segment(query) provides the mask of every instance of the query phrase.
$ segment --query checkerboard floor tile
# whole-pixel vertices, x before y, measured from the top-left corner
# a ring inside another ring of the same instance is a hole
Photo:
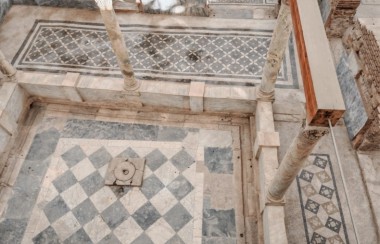
[[[97,149],[88,145],[84,142],[70,147],[66,145],[61,147],[65,151],[59,153],[60,162],[51,169],[46,177],[51,183],[50,187],[55,190],[56,196],[46,203],[42,212],[50,223],[48,227],[38,233],[34,233],[32,242],[39,243],[45,240],[67,243],[108,243],[112,241],[122,243],[189,243],[192,238],[194,213],[193,209],[194,201],[194,190],[193,179],[195,174],[194,159],[186,149],[176,149],[170,154],[161,152],[159,148],[141,149],[128,146],[115,149],[106,145],[98,145]],[[113,157],[122,155],[127,156],[139,157],[138,151],[145,153],[147,165],[142,188],[110,186],[104,186],[103,168]],[[64,163],[66,167],[58,167],[59,163]],[[60,168],[59,175],[54,169]],[[40,194],[47,194],[42,190]],[[47,199],[39,197],[44,201]]]
[[[9,235],[16,235],[19,240],[11,243],[145,243],[203,243],[209,243],[218,240],[222,243],[236,243],[237,231],[237,222],[242,213],[236,214],[236,208],[241,201],[233,199],[222,207],[215,202],[220,197],[206,195],[211,188],[219,195],[230,195],[231,186],[235,184],[236,175],[234,170],[235,156],[232,147],[232,130],[225,131],[202,129],[203,141],[199,141],[200,129],[194,128],[161,126],[61,118],[55,120],[65,127],[57,129],[48,120],[49,129],[40,129],[37,139],[32,141],[28,154],[42,155],[46,151],[47,145],[39,145],[43,142],[50,145],[48,158],[43,162],[32,165],[27,160],[21,165],[23,172],[30,170],[35,174],[38,169],[41,179],[30,188],[22,173],[18,177],[14,188],[24,190],[31,189],[35,191],[32,202],[23,195],[15,194],[9,200],[4,219],[0,219],[0,243],[9,243]],[[110,160],[118,156],[147,158],[144,174],[143,187],[113,186],[105,186],[104,179]],[[338,224],[339,219],[332,216],[325,229],[341,230]],[[320,204],[319,209],[331,213],[337,211],[332,204]],[[322,186],[314,187],[316,196]],[[318,174],[316,178],[326,179],[329,178]],[[25,210],[12,205],[22,206],[29,209]],[[324,185],[333,189],[327,181]],[[16,215],[24,218],[14,219]],[[55,142],[51,143],[51,138],[55,138]],[[210,177],[207,183],[204,177]]]

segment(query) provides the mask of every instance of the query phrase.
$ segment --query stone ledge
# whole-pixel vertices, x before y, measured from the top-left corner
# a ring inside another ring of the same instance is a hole
[[[262,147],[279,147],[280,145],[280,137],[278,132],[265,132],[260,131],[256,132],[256,137],[253,148],[253,153],[257,159],[258,157],[259,159],[261,151]]]
[[[141,96],[130,96],[126,94],[123,88],[123,80],[119,78],[88,76],[70,73],[66,74],[52,74],[32,72],[24,72],[24,75],[19,79],[18,83],[22,87],[32,96],[43,99],[56,100],[71,102],[80,102],[101,104],[118,103],[126,103],[140,106],[164,107],[180,109],[190,112],[200,112],[204,111],[209,112],[240,113],[254,113],[256,102],[255,95],[255,87],[232,87],[203,84],[198,82],[186,83],[177,83],[162,81],[149,81],[143,80],[139,91]],[[195,110],[191,110],[191,100],[202,98],[204,109]]]

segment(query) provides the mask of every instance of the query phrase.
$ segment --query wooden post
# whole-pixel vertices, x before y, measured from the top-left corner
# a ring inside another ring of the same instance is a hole
[[[285,51],[288,45],[290,34],[292,30],[292,21],[290,12],[290,8],[287,1],[283,1],[281,5],[275,29],[273,34],[268,52],[266,61],[263,69],[263,73],[262,77],[261,84],[257,92],[257,98],[266,101],[274,101],[274,89],[278,74],[280,70]]]
[[[319,9],[318,1],[312,0],[289,0],[291,8],[291,15],[293,19],[293,24],[296,40],[300,65],[304,86],[306,101],[307,123],[314,126],[329,126],[328,120],[330,119],[332,124],[335,125],[345,112],[345,106],[338,81],[334,63],[330,49],[329,43]]]
[[[127,48],[118,23],[112,4],[112,0],[95,0],[99,8],[112,46],[114,52],[117,58],[118,64],[124,77],[125,89],[128,90],[133,91],[138,89],[140,84],[135,78],[132,66],[131,66]]]
[[[303,166],[305,161],[312,151],[320,139],[325,135],[329,133],[328,127],[317,127],[303,126],[296,138],[293,141],[281,163],[277,171],[275,176],[268,189],[267,198],[267,204],[274,204],[283,202],[283,198],[287,190]]]
[[[0,50],[0,71],[5,75],[12,81],[14,81],[16,77],[17,70],[8,62],[2,52]]]

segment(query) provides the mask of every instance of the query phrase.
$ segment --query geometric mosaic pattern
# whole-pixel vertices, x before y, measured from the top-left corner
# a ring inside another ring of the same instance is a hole
[[[260,81],[262,72],[271,38],[271,32],[266,30],[210,29],[206,34],[202,28],[190,28],[185,30],[172,27],[162,31],[162,27],[129,25],[121,27],[130,55],[130,60],[138,79],[156,79],[163,78],[183,82],[188,82],[192,80],[200,80],[216,84],[237,84],[252,85]],[[120,71],[107,34],[103,25],[84,23],[37,21],[34,27],[13,61],[18,69],[54,72],[77,72],[86,74],[120,76]],[[279,85],[291,88],[296,87],[295,74],[291,73],[293,67],[290,60],[295,57],[287,53],[278,76]]]
[[[169,159],[158,149],[154,149],[146,155],[146,165],[143,186],[139,188],[115,186],[110,187],[104,185],[104,174],[108,166],[109,161],[115,156],[132,157],[140,157],[130,146],[117,155],[105,146],[101,146],[97,149],[92,148],[89,153],[79,145],[75,145],[62,154],[60,159],[55,169],[49,172],[61,172],[55,176],[47,174],[46,178],[52,181],[50,192],[56,192],[55,197],[50,197],[49,201],[43,198],[45,202],[42,207],[43,213],[50,223],[45,229],[33,236],[32,243],[43,243],[47,241],[51,243],[192,243],[193,221],[194,187],[191,182],[195,171],[195,167],[191,167],[195,161],[185,149],[181,150]],[[47,194],[42,190],[40,194]]]
[[[307,241],[308,244],[341,243],[348,243],[347,231],[338,193],[329,155],[319,154],[312,154],[309,158],[308,163],[299,174],[297,178],[298,191],[300,196],[301,206]]]
[[[242,224],[241,214],[236,214],[238,203],[232,195],[231,188],[236,189],[234,180],[237,172],[232,165],[232,159],[236,157],[232,149],[232,131],[158,125],[81,119],[71,119],[49,116],[48,111],[46,117],[36,129],[32,142],[24,158],[20,159],[22,164],[5,209],[0,218],[0,243],[124,243],[128,244],[171,243],[236,243],[238,236],[237,232]],[[109,162],[114,158],[119,157],[146,158],[143,183],[141,187],[117,186],[105,186],[104,181]],[[206,185],[204,171],[206,155],[208,164],[212,165],[206,177],[213,177]],[[220,197],[226,199],[224,203],[216,200]],[[208,194],[209,189],[216,193]]]

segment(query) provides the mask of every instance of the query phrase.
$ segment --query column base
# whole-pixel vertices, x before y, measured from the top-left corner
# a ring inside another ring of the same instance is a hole
[[[272,196],[271,195],[269,191],[268,191],[266,196],[266,200],[265,205],[268,206],[283,206],[285,205],[285,201],[284,197],[280,199],[277,199]]]
[[[138,92],[138,88],[139,89],[141,85],[141,81],[137,80],[133,77],[134,78],[125,78],[124,81],[124,90],[127,91],[134,92]],[[128,85],[130,84],[132,83],[132,85]]]
[[[17,78],[19,75],[19,74],[16,70],[14,73],[10,74],[5,74],[3,73],[4,76],[3,81],[4,82],[17,82]]]
[[[262,91],[261,86],[256,89],[256,93],[257,99],[258,101],[273,102],[275,101],[275,94],[274,90],[270,92]]]

